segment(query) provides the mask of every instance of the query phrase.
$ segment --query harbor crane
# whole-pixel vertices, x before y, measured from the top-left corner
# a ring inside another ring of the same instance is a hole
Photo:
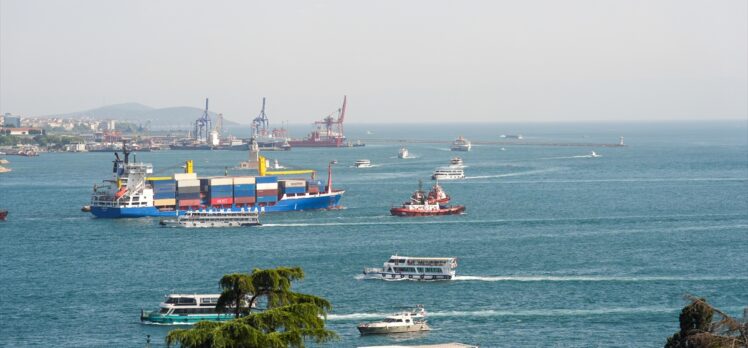
[[[328,136],[332,136],[332,135],[337,133],[337,135],[342,137],[343,133],[343,125],[344,121],[347,102],[347,96],[344,96],[342,107],[337,110],[338,114],[337,121],[331,114],[326,117],[321,121],[316,121],[314,125],[323,125],[325,129]],[[332,129],[335,128],[335,130]]]
[[[194,135],[195,139],[199,142],[203,141],[207,142],[209,138],[211,130],[211,121],[208,109],[209,100],[206,97],[205,105],[205,109],[201,117],[196,120],[194,124]]]
[[[262,99],[262,107],[260,113],[257,117],[253,119],[252,124],[252,137],[263,136],[267,135],[267,131],[269,127],[269,120],[265,112],[266,99],[264,96]]]

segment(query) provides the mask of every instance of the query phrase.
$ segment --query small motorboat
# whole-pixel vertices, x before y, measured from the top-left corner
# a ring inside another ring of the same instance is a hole
[[[0,209],[0,221],[5,221],[8,214],[8,211],[3,209]]]
[[[357,328],[362,335],[377,334],[389,334],[427,331],[431,330],[427,323],[423,319],[425,315],[425,311],[422,306],[420,308],[421,312],[415,312],[407,311],[396,313],[386,317],[382,321],[358,324]]]
[[[460,168],[464,167],[464,163],[462,159],[459,157],[455,157],[450,160],[450,167],[456,167]]]
[[[360,159],[355,162],[354,165],[355,168],[368,168],[372,167],[371,162],[370,160],[366,159]]]
[[[402,159],[406,159],[409,158],[409,153],[407,148],[403,147],[399,150],[398,157],[398,158]]]
[[[597,158],[602,156],[598,154],[594,151],[591,151],[589,155],[587,155],[591,158]]]

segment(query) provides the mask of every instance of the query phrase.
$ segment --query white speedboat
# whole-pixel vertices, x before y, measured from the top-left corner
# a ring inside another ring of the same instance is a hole
[[[432,180],[454,180],[466,178],[465,177],[463,168],[449,166],[451,167],[443,167],[437,168],[434,172],[432,176]]]
[[[455,157],[450,160],[450,167],[456,167],[460,168],[464,167],[464,163],[462,159],[459,157]]]
[[[592,158],[595,158],[600,157],[602,156],[598,154],[594,151],[591,151],[589,155],[588,156]]]
[[[431,330],[425,320],[421,320],[425,317],[425,310],[421,307],[423,311],[421,315],[407,311],[396,313],[385,318],[382,321],[358,324],[357,328],[362,335],[377,334],[385,334],[404,333],[424,331],[429,331]]]
[[[372,167],[371,162],[370,160],[366,159],[360,159],[355,162],[354,165],[355,168],[368,168]]]
[[[457,259],[453,257],[436,258],[428,257],[413,257],[393,255],[388,261],[384,263],[382,268],[365,268],[363,272],[365,278],[370,279],[395,280],[449,280],[455,277],[457,265]]]
[[[470,141],[466,139],[461,136],[460,136],[454,141],[453,142],[451,147],[451,151],[470,151],[472,146]]]
[[[402,159],[406,159],[409,158],[409,153],[407,148],[403,147],[399,150],[398,157],[398,158]]]
[[[195,228],[234,227],[244,227],[260,225],[257,212],[245,211],[200,210],[202,211],[188,211],[184,214],[172,219],[164,219],[160,221],[161,226],[172,227]]]

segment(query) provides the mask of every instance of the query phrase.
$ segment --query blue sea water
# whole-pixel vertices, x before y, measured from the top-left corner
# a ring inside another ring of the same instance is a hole
[[[307,276],[295,289],[327,297],[335,305],[327,323],[341,338],[328,346],[348,347],[393,344],[421,344],[457,341],[488,347],[660,347],[677,328],[684,293],[699,295],[738,317],[748,305],[748,136],[745,122],[597,124],[502,124],[417,126],[363,125],[347,127],[350,137],[450,140],[461,134],[472,140],[498,140],[498,134],[522,133],[529,142],[616,142],[622,134],[629,146],[620,148],[522,146],[476,145],[471,153],[450,153],[447,144],[407,144],[415,159],[397,160],[398,144],[371,144],[359,149],[300,149],[267,155],[287,165],[324,171],[328,160],[336,159],[334,187],[346,190],[343,210],[266,215],[260,228],[200,230],[159,228],[155,219],[99,220],[78,211],[88,200],[92,185],[110,176],[111,153],[45,154],[37,158],[10,157],[12,173],[0,174],[0,206],[10,210],[9,221],[0,224],[0,346],[98,347],[103,346],[142,347],[150,334],[154,346],[163,346],[164,335],[174,327],[140,324],[139,309],[154,309],[166,293],[218,292],[217,280],[225,273],[285,265],[303,266]],[[388,208],[405,200],[423,178],[457,154],[465,158],[467,179],[443,184],[455,203],[467,205],[467,215],[429,218],[389,217]],[[379,266],[393,254],[459,257],[458,280],[446,282],[386,282],[359,279],[363,267]],[[355,327],[361,321],[376,320],[402,306],[424,304],[433,331],[417,335],[360,337]],[[137,160],[153,162],[159,175],[179,171],[181,162],[191,157],[201,175],[219,175],[246,157],[244,152],[166,152],[137,154]],[[350,168],[355,159],[369,158],[377,167],[366,169]],[[583,157],[594,149],[601,158]]]

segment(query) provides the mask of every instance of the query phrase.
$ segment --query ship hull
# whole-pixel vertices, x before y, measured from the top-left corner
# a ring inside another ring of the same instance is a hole
[[[306,147],[307,148],[333,147],[347,147],[346,143],[344,139],[334,139],[330,140],[321,140],[317,141],[309,140],[303,140],[289,141],[289,145],[293,148],[299,147],[300,148]]]
[[[251,210],[268,213],[328,209],[339,207],[339,203],[344,191],[336,191],[330,194],[309,195],[307,196],[284,198],[273,205],[265,206],[250,206]],[[162,211],[155,207],[111,207],[91,206],[91,213],[98,218],[128,218],[151,217],[173,217],[184,214],[186,210],[170,211]],[[222,208],[234,211],[240,211],[247,208],[241,207],[233,206]]]
[[[226,321],[234,319],[234,315],[230,314],[201,314],[179,315],[165,315],[154,312],[143,312],[141,315],[141,321],[151,323],[168,325],[191,324],[203,321],[211,321],[215,322]]]
[[[453,207],[443,208],[436,210],[417,210],[402,208],[397,207],[390,210],[391,214],[395,216],[411,217],[426,216],[451,215],[460,214],[465,211],[465,206],[455,206]]]

